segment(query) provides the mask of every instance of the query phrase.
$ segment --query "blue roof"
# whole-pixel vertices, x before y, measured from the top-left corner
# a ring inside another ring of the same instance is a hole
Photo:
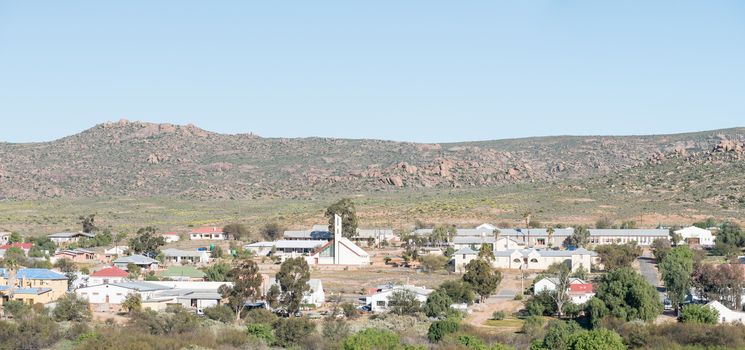
[[[34,268],[22,268],[17,271],[16,276],[17,279],[24,279],[22,278],[31,279],[54,280],[66,280],[67,277],[57,272],[48,269]],[[0,268],[0,275],[7,280],[8,276],[8,271],[4,268]]]
[[[13,291],[14,294],[27,294],[38,295],[46,293],[51,291],[51,289],[49,288],[18,288]]]

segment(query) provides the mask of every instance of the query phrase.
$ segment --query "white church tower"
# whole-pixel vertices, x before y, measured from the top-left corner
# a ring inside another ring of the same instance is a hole
[[[342,233],[342,218],[338,214],[334,214],[334,237],[333,246],[334,264],[336,265],[340,264],[340,243],[343,236]]]

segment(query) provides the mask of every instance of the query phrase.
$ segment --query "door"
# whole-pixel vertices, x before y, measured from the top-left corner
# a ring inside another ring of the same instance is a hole
[[[108,304],[109,304],[110,300],[109,302],[109,297],[108,293],[105,297],[105,303]]]

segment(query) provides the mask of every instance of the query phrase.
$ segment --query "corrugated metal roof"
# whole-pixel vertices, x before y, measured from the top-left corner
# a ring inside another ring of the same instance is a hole
[[[112,262],[120,264],[125,264],[131,263],[143,265],[148,264],[158,263],[158,261],[154,259],[141,255],[131,255],[127,256],[119,257]]]
[[[16,273],[16,279],[20,279],[24,278],[29,279],[52,280],[66,280],[67,277],[57,272],[48,269],[32,268],[21,268]],[[0,268],[0,273],[6,280],[8,277],[8,271],[4,268]]]

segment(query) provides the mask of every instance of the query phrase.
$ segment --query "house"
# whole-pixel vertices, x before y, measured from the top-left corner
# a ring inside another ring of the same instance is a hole
[[[166,243],[171,243],[176,242],[180,240],[180,236],[179,233],[175,232],[165,232],[160,235],[164,238],[164,239]]]
[[[651,245],[656,239],[670,239],[668,229],[589,229],[590,237],[590,243],[598,245],[611,244],[622,244],[634,242],[640,246],[646,247]]]
[[[31,305],[39,303],[44,304],[53,302],[54,300],[51,288],[15,288],[12,292],[12,297],[8,286],[0,285],[0,305],[9,300],[13,300],[22,302]]]
[[[351,239],[357,243],[366,243],[371,242],[376,245],[381,243],[385,241],[389,243],[394,242],[398,240],[398,236],[395,235],[392,229],[376,228],[370,228],[362,229],[358,228],[356,231],[356,235]]]
[[[581,267],[589,271],[592,265],[597,263],[598,258],[595,252],[582,248],[574,250],[549,250],[527,249],[510,249],[494,252],[495,259],[492,264],[494,268],[505,269],[539,270],[540,271],[545,270],[551,265],[555,263],[562,263],[567,264],[571,271],[574,272]],[[454,253],[452,259],[456,272],[464,272],[467,264],[472,260],[477,258],[479,252],[469,247],[466,247]]]
[[[416,299],[423,305],[433,290],[422,287],[418,287],[413,285],[386,285],[378,287],[375,293],[366,297],[365,305],[369,305],[370,309],[373,313],[379,313],[388,311],[391,305],[390,302],[390,297],[396,292],[405,290],[413,293]]]
[[[509,249],[517,249],[523,246],[513,239],[506,237],[502,237],[496,238],[493,236],[455,236],[452,243],[454,249],[458,250],[465,247],[469,247],[477,251],[483,244],[487,244],[491,246],[494,251],[501,251]]]
[[[574,234],[574,228],[554,228],[552,231],[547,228],[498,228],[499,231],[498,236],[501,238],[507,238],[523,246],[530,248],[539,248],[562,247],[567,239]]]
[[[323,285],[320,279],[309,279],[307,283],[310,289],[310,290],[304,293],[302,300],[302,304],[309,305],[313,305],[316,307],[322,306],[325,302],[325,292],[323,288]],[[265,274],[264,277],[262,287],[263,296],[266,296],[272,286],[276,285],[279,287],[278,282],[273,278],[269,278]]]
[[[680,244],[684,243],[690,246],[713,247],[715,243],[715,238],[710,230],[704,229],[695,226],[691,226],[685,228],[674,231],[674,233],[680,235],[682,241],[676,242]]]
[[[143,302],[143,307],[145,307],[145,301],[153,299],[157,291],[169,289],[166,287],[147,282],[133,281],[121,281],[123,282],[94,285],[79,288],[75,290],[76,295],[89,302],[94,310],[99,311],[118,311],[121,305],[129,294],[139,294]]]
[[[5,251],[6,251],[10,248],[14,248],[12,247],[18,248],[22,250],[26,256],[28,256],[29,250],[33,247],[33,243],[25,243],[15,242],[17,243],[13,243],[0,245],[0,250]]]
[[[10,243],[10,238],[12,234],[11,232],[0,232],[0,245],[4,245]]]
[[[127,271],[128,264],[133,264],[138,266],[144,270],[157,270],[159,263],[157,260],[141,255],[132,255],[126,256],[119,257],[112,262],[117,267]]]
[[[85,263],[86,262],[91,262],[96,259],[97,255],[95,252],[89,250],[78,248],[79,249],[66,250],[60,250],[52,256],[50,260],[54,262],[61,259],[68,259],[75,262]]]
[[[719,312],[719,318],[718,323],[745,323],[745,312],[733,311],[717,301],[712,301],[708,303],[707,302],[706,306]]]
[[[270,254],[272,250],[275,246],[275,242],[261,241],[262,242],[257,242],[245,245],[243,249],[255,255],[262,256],[266,256]]]
[[[190,240],[225,240],[226,238],[224,233],[223,233],[221,228],[213,227],[208,227],[206,228],[199,228],[193,229],[190,233]]]
[[[586,282],[578,278],[570,278],[567,287],[566,292],[572,302],[577,305],[581,305],[585,303],[595,295],[592,284]],[[556,290],[559,280],[553,277],[545,277],[534,284],[534,295],[546,291],[552,292]]]
[[[202,308],[221,304],[222,297],[218,291],[220,286],[233,284],[229,282],[182,282],[160,281],[149,282],[133,281],[84,287],[76,290],[77,295],[89,301],[93,309],[99,311],[118,311],[128,294],[136,293],[140,295],[143,308],[149,308],[155,310],[163,310],[170,305],[179,305],[191,308]]]
[[[205,250],[191,250],[169,249],[165,249],[161,251],[164,257],[164,263],[173,263],[180,264],[184,263],[199,264],[205,264],[209,263],[210,259],[210,252]]]
[[[58,245],[63,245],[77,242],[83,238],[92,238],[96,235],[92,233],[76,232],[63,232],[51,234],[47,236],[51,241]]]
[[[114,283],[120,283],[128,280],[129,276],[128,272],[115,266],[111,266],[94,272],[89,275],[88,282],[89,285],[96,285]]]
[[[120,256],[126,255],[129,251],[129,247],[127,246],[114,246],[114,247],[107,249],[104,250],[104,258],[106,261],[110,261]]]
[[[157,276],[166,279],[177,281],[204,281],[206,277],[206,274],[192,266],[171,266],[165,270],[158,273]]]
[[[328,225],[322,225],[314,225],[308,230],[288,230],[283,232],[283,240],[322,240],[327,241],[333,239],[333,234],[329,230]]]
[[[6,288],[0,294],[4,300],[8,300],[13,293],[13,299],[21,299],[30,303],[46,303],[56,300],[67,292],[68,286],[68,280],[66,276],[52,270],[35,268],[23,268],[13,271],[6,268],[0,268],[0,286]],[[19,294],[25,297],[14,296],[19,290],[25,290],[26,294]]]

